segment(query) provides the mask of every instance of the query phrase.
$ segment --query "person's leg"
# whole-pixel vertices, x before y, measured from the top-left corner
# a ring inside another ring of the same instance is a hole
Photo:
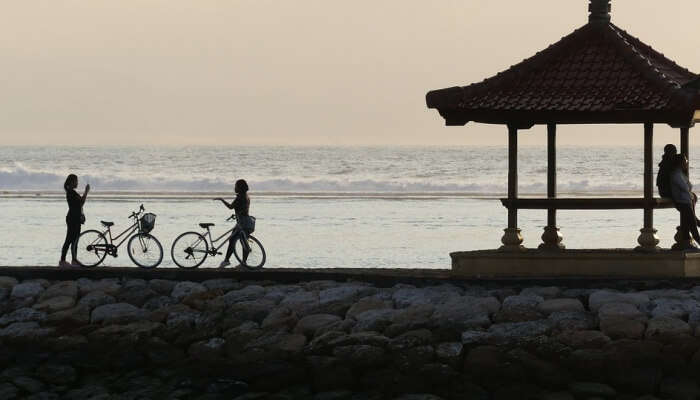
[[[67,230],[65,240],[64,238],[64,243],[62,247],[61,254],[60,262],[65,262],[68,249],[70,247],[71,243],[71,230],[70,225],[67,225]]]
[[[76,223],[73,228],[73,235],[71,243],[71,247],[72,263],[75,264],[77,263],[77,251],[78,241],[81,231],[81,225],[80,223]]]
[[[235,244],[235,241],[238,240],[240,233],[239,229],[236,227],[232,233],[229,239],[229,242],[227,250],[224,261],[220,264],[220,267],[224,267],[230,265],[230,259],[233,253]]]
[[[684,234],[689,239],[691,233],[696,242],[700,243],[700,234],[698,230],[696,222],[695,217],[690,204],[684,204],[680,206],[681,220],[681,227]]]

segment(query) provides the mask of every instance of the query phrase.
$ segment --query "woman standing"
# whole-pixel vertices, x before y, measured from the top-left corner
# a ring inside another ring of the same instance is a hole
[[[250,234],[253,230],[253,221],[249,215],[250,199],[247,193],[249,189],[247,182],[240,178],[235,184],[234,188],[236,196],[233,202],[229,203],[222,198],[213,199],[222,202],[227,208],[235,210],[237,224],[230,238],[226,255],[224,260],[220,265],[220,269],[230,265],[230,258],[233,253],[234,245],[236,240],[240,239],[244,232]],[[242,261],[245,262],[250,252],[250,251],[244,244],[243,249]]]
[[[77,260],[77,251],[78,237],[80,236],[81,224],[84,223],[84,216],[82,212],[82,207],[85,202],[90,189],[90,184],[86,185],[84,193],[81,197],[75,190],[78,185],[78,177],[74,174],[69,174],[64,184],[64,188],[69,209],[66,219],[67,231],[65,240],[62,249],[59,267],[80,266]],[[69,246],[71,249],[72,262],[70,264],[66,262],[66,256]]]
[[[690,239],[691,233],[696,242],[700,244],[700,234],[698,231],[698,221],[695,215],[693,207],[693,199],[692,186],[688,178],[688,161],[684,154],[679,154],[674,157],[674,162],[673,169],[670,175],[671,190],[672,198],[676,207],[680,213],[681,221],[681,233],[684,239]],[[697,247],[691,247],[691,250],[697,250]]]

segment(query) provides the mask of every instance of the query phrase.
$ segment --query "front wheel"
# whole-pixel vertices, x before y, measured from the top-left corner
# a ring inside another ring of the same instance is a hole
[[[154,237],[149,234],[143,233],[138,233],[130,238],[127,247],[129,256],[136,265],[142,268],[155,268],[161,263],[163,256],[163,250],[159,241]]]
[[[107,241],[104,235],[100,232],[96,230],[86,230],[79,236],[77,246],[77,260],[79,264],[85,267],[94,267],[98,265],[103,261],[107,254]]]
[[[188,269],[196,268],[204,262],[208,254],[208,243],[202,235],[196,232],[185,232],[176,238],[171,248],[171,256],[174,262],[178,267]]]
[[[260,269],[265,264],[266,258],[266,254],[262,245],[258,239],[250,235],[248,235],[246,240],[242,238],[237,239],[234,244],[234,254],[236,258],[240,263],[242,265],[250,269]]]

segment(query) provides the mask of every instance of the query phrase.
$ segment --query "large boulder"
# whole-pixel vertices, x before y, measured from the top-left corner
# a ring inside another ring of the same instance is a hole
[[[124,324],[137,321],[145,318],[145,311],[142,310],[128,303],[116,303],[112,304],[108,304],[96,307],[91,314],[91,322],[95,324]]]
[[[17,298],[21,299],[28,298],[33,298],[39,296],[45,289],[43,285],[39,282],[32,281],[28,282],[25,282],[15,285],[12,290],[11,295],[12,298]]]
[[[54,328],[41,328],[37,322],[31,321],[33,322],[15,322],[0,330],[0,339],[15,340],[23,340],[28,341],[40,338],[48,337],[54,333]]]
[[[544,315],[548,316],[556,312],[584,312],[585,310],[583,305],[581,301],[577,299],[563,298],[561,299],[552,299],[544,301],[538,305],[538,311]]]
[[[107,294],[112,295],[116,294],[120,290],[121,286],[118,279],[111,278],[98,280],[94,281],[90,279],[85,278],[81,278],[77,280],[77,282],[79,291],[82,296],[93,291],[98,290]]]
[[[592,293],[589,298],[589,309],[593,312],[598,312],[602,306],[608,303],[624,303],[631,304],[639,308],[645,308],[650,301],[650,299],[648,295],[640,293],[627,293],[615,292],[607,290],[600,290]]]
[[[299,320],[296,314],[290,309],[286,307],[277,307],[270,312],[261,323],[261,327],[264,329],[278,329],[289,330],[295,327]]]
[[[242,284],[230,278],[221,278],[219,279],[214,279],[203,281],[202,284],[204,286],[209,290],[220,290],[226,292],[233,290],[240,289]]]
[[[395,291],[392,297],[396,308],[405,308],[413,305],[428,304],[440,304],[461,296],[463,290],[451,285],[440,285],[442,286],[437,286],[421,288],[402,288]]]
[[[47,315],[44,311],[36,310],[32,308],[20,308],[10,313],[5,315],[0,318],[0,326],[5,326],[17,322],[31,322],[29,321],[41,322],[45,320]]]
[[[305,317],[299,320],[294,329],[294,333],[299,333],[304,335],[308,338],[313,338],[318,330],[341,321],[341,318],[336,315],[328,314],[314,314]]]
[[[319,312],[329,314],[334,314],[339,316],[343,316],[359,297],[375,294],[377,289],[369,286],[354,284],[347,284],[336,287],[323,290],[319,292]]]
[[[510,296],[504,299],[501,309],[495,317],[495,320],[499,322],[519,322],[536,320],[544,318],[538,307],[545,301],[541,296],[533,295],[518,295],[516,296]]]
[[[680,337],[692,335],[692,329],[686,322],[677,318],[660,316],[662,317],[656,317],[649,320],[645,335],[646,338],[661,341],[665,341],[677,339]]]
[[[487,298],[473,298],[479,301],[464,301],[461,299],[456,299],[436,306],[435,310],[431,316],[430,325],[433,329],[440,331],[441,336],[456,338],[464,331],[476,328],[487,328],[491,323],[489,316],[489,311],[494,309],[499,303],[494,297]],[[491,299],[492,305],[488,300],[486,299]]]
[[[175,286],[178,282],[173,280],[153,279],[148,282],[149,287],[156,292],[162,295],[170,295],[172,292]]]
[[[561,331],[580,330],[590,330],[598,327],[598,321],[595,315],[586,312],[566,311],[558,311],[549,315],[548,320],[552,323],[554,328]]]
[[[374,331],[379,332],[383,332],[388,326],[392,324],[394,317],[397,313],[397,310],[391,309],[378,309],[366,311],[356,316],[357,323],[353,328],[353,332]]]
[[[95,290],[88,293],[79,300],[78,303],[80,305],[84,305],[92,309],[102,305],[115,303],[116,301],[115,297],[109,295],[104,292],[99,290]]]
[[[91,309],[86,305],[77,305],[77,306],[67,309],[51,313],[47,316],[46,322],[53,325],[76,327],[76,328],[81,327],[90,323],[90,313]]]
[[[628,338],[637,339],[642,337],[645,331],[647,318],[645,314],[641,313],[634,304],[625,302],[615,303],[617,302],[604,303],[599,309],[600,330],[605,334],[613,339]]]
[[[62,281],[54,284],[50,286],[39,296],[38,301],[41,302],[54,297],[69,297],[73,299],[73,300],[77,299],[78,293],[78,284],[74,281]]]
[[[285,306],[291,309],[301,318],[316,313],[319,308],[319,297],[317,292],[298,291],[287,294],[285,298],[278,304],[281,306]]]
[[[173,289],[171,295],[174,299],[180,300],[192,294],[197,293],[208,291],[206,287],[199,283],[187,281],[183,281],[176,284]]]
[[[225,306],[230,306],[237,303],[245,301],[252,301],[257,300],[261,298],[265,295],[266,290],[264,287],[257,285],[250,285],[243,288],[229,291],[224,295],[217,300],[222,301]],[[205,290],[207,289],[202,286]]]
[[[118,302],[131,304],[137,307],[142,307],[147,300],[158,295],[157,292],[152,289],[144,283],[142,284],[124,285],[115,295],[116,301]]]
[[[546,320],[538,320],[536,321],[518,322],[494,324],[488,330],[489,336],[488,341],[493,344],[500,345],[513,344],[546,335],[551,331],[551,324]]]
[[[355,318],[359,314],[363,312],[378,309],[385,309],[392,308],[393,304],[390,302],[374,296],[370,296],[361,299],[352,305],[347,311],[345,317],[348,318]]]
[[[67,309],[71,308],[75,305],[76,301],[75,297],[63,296],[54,296],[56,297],[51,297],[37,303],[32,308],[42,311],[49,312],[53,312]]]

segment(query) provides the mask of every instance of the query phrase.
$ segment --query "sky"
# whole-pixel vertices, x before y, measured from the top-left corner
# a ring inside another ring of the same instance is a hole
[[[507,128],[473,123],[463,127],[446,127],[436,111],[425,108],[425,94],[429,90],[473,83],[491,76],[547,47],[587,22],[587,0],[205,0],[0,0],[0,144],[9,145],[424,145],[506,145]],[[700,73],[700,30],[696,21],[700,8],[698,0],[612,0],[612,21],[690,70]],[[560,145],[643,144],[643,126],[561,126],[558,137]],[[545,145],[546,127],[538,126],[521,134],[521,144]],[[656,142],[678,142],[678,132],[658,125]]]

